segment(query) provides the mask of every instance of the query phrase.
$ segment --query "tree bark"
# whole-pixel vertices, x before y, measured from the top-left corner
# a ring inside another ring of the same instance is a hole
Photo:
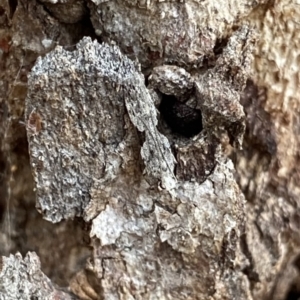
[[[1,163],[3,171],[0,186],[2,197],[0,211],[2,220],[0,279],[0,299],[272,299],[289,300],[298,298],[299,264],[299,142],[299,16],[298,4],[287,1],[143,1],[139,0],[115,1],[90,0],[40,1],[23,1],[0,2],[1,94]]]

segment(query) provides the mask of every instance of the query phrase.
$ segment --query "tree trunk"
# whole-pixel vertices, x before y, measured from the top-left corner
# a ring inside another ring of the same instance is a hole
[[[300,298],[299,277],[299,181],[299,113],[300,23],[299,4],[286,1],[203,1],[81,0],[1,1],[0,7],[1,103],[1,145],[0,160],[2,168],[0,213],[1,229],[0,299],[266,299],[287,300]]]

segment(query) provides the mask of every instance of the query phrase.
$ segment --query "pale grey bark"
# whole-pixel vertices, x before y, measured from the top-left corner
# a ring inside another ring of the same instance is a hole
[[[50,279],[45,276],[40,269],[41,268],[38,256],[33,252],[28,252],[23,259],[20,253],[13,255],[11,253],[9,257],[2,257],[0,263],[0,299],[3,300],[30,299],[37,299],[54,300],[58,299],[73,300],[77,299],[75,296],[58,289],[53,284]]]
[[[116,46],[101,45],[85,37],[72,52],[58,48],[37,61],[30,74],[25,113],[32,167],[37,190],[38,207],[48,221],[57,222],[64,218],[83,217],[87,221],[92,220],[91,236],[95,253],[91,264],[104,298],[134,297],[139,299],[164,297],[182,299],[208,296],[218,281],[222,281],[223,273],[235,258],[236,244],[244,224],[244,198],[234,180],[232,163],[225,157],[221,145],[221,138],[225,127],[229,131],[232,127],[235,134],[232,138],[238,140],[242,138],[244,115],[233,88],[225,80],[222,71],[229,68],[220,63],[207,75],[194,74],[190,79],[196,86],[190,97],[195,97],[195,109],[201,109],[204,128],[199,135],[190,139],[168,132],[167,137],[157,130],[158,116],[154,103],[146,86],[143,76],[129,59],[124,56]],[[243,29],[236,34],[242,45],[247,45],[247,30]],[[240,271],[230,273],[237,279],[244,276]],[[172,152],[182,164],[175,170],[175,159]],[[232,52],[241,47],[232,47],[232,39],[227,43]],[[205,151],[208,147],[214,147],[213,153]],[[232,289],[233,280],[225,289]],[[204,265],[205,257],[211,257]],[[202,101],[209,98],[211,93],[211,101]],[[150,285],[151,291],[145,291]]]
[[[52,271],[54,281],[61,280],[68,290],[59,292],[41,272],[37,257],[30,252],[23,260],[20,255],[4,257],[0,273],[2,298],[43,299],[48,292],[50,299],[67,299],[72,296],[81,299],[241,299],[288,299],[289,291],[300,275],[292,263],[298,255],[298,177],[297,152],[299,124],[296,113],[299,106],[297,99],[299,77],[293,77],[294,87],[287,82],[285,92],[278,88],[287,75],[299,70],[296,53],[286,54],[281,47],[276,57],[277,44],[287,45],[276,29],[287,24],[286,33],[296,32],[297,14],[292,3],[269,3],[253,1],[101,1],[45,1],[41,4],[25,1],[2,3],[1,47],[4,70],[1,88],[6,97],[2,99],[2,157],[7,154],[5,179],[1,187],[6,193],[6,213],[2,240],[12,243],[7,252],[21,250],[11,236],[18,232],[18,210],[11,204],[33,199],[31,181],[16,185],[15,179],[29,178],[28,158],[13,147],[25,137],[25,130],[16,130],[26,104],[24,124],[26,128],[38,211],[48,220],[55,223],[67,219],[82,218],[92,251],[83,250],[80,245],[83,234],[74,234],[76,229],[63,222],[54,226],[58,233],[53,239],[53,248],[42,248],[42,241],[36,241],[28,229],[28,240],[39,247],[36,252],[46,262],[41,269],[67,264],[63,281]],[[48,284],[32,280],[32,267]],[[45,257],[57,250],[62,255],[52,259],[48,266]],[[271,76],[279,65],[283,56],[287,61],[277,75]],[[283,113],[272,106],[272,101],[280,105],[283,98]],[[47,223],[41,223],[41,231],[50,232]],[[11,268],[11,264],[25,264],[25,269]],[[297,49],[297,42],[290,38],[291,49]],[[83,37],[96,35],[102,40],[96,41]],[[279,21],[278,27],[271,26],[276,15]],[[24,294],[19,285],[31,287]],[[272,45],[270,31],[278,42]],[[19,278],[10,289],[10,280]],[[293,146],[289,151],[287,138]],[[29,257],[36,257],[31,265]],[[292,23],[288,21],[288,15],[292,16]]]

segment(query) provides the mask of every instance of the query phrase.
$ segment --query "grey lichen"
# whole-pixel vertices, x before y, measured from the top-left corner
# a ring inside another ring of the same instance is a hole
[[[23,259],[20,253],[1,258],[2,263],[0,265],[0,300],[15,300],[17,299],[28,300],[36,299],[39,300],[73,300],[78,299],[73,296],[56,288],[48,277],[42,273],[39,259],[35,252],[28,252]]]
[[[127,156],[126,139],[127,132],[124,119],[126,108],[131,121],[140,132],[145,132],[145,141],[141,149],[141,154],[148,173],[161,180],[164,187],[171,190],[174,186],[175,180],[173,172],[175,161],[166,138],[159,133],[156,128],[157,121],[155,107],[143,82],[143,76],[137,70],[134,64],[122,54],[117,47],[110,47],[105,44],[101,45],[86,38],[79,43],[75,52],[69,52],[59,47],[43,59],[39,59],[32,71],[29,81],[29,90],[26,102],[26,112],[28,139],[30,145],[31,163],[34,170],[39,208],[50,221],[57,222],[64,218],[81,216],[90,199],[90,189],[94,182],[99,181],[104,182],[118,175]]]

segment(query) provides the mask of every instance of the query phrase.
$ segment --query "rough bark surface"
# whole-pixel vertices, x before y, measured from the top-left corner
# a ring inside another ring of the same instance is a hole
[[[50,279],[43,274],[40,269],[40,262],[38,256],[33,252],[28,252],[25,258],[23,259],[19,252],[15,256],[11,254],[9,257],[2,257],[0,265],[0,280],[1,284],[0,287],[1,291],[0,298],[4,300],[9,299],[13,300],[18,299],[42,299],[53,300],[57,299],[76,300],[75,296],[61,290],[57,289]]]
[[[95,1],[2,1],[0,5],[1,111],[1,145],[0,162],[2,166],[0,216],[2,222],[0,278],[0,299],[275,299],[288,300],[297,298],[299,282],[299,165],[299,40],[299,4],[287,1],[143,1],[137,0]]]
[[[85,38],[77,45],[77,50],[71,52],[58,48],[37,61],[29,76],[25,116],[27,126],[31,163],[37,190],[38,207],[48,221],[57,222],[64,218],[82,217],[92,222],[91,233],[95,253],[91,264],[104,297],[119,298],[120,294],[127,298],[169,297],[178,299],[203,297],[214,293],[214,286],[222,277],[221,269],[235,257],[236,243],[244,224],[244,199],[233,177],[233,167],[231,162],[225,158],[218,139],[222,132],[218,127],[226,126],[243,128],[244,115],[241,106],[229,87],[226,92],[218,92],[212,83],[211,89],[219,98],[216,106],[201,100],[209,95],[202,95],[199,87],[204,84],[199,80],[195,89],[196,107],[202,110],[204,130],[192,140],[178,136],[176,149],[171,148],[172,137],[167,138],[157,130],[157,113],[154,103],[144,82],[144,78],[131,61],[116,48]],[[207,168],[206,159],[210,152],[205,152],[205,146],[214,147],[213,168]],[[184,161],[175,172],[175,159],[172,152],[177,154],[177,160]],[[182,177],[190,175],[189,180],[176,180],[177,173]],[[244,28],[237,34],[244,43]],[[236,132],[235,139],[240,139],[243,132]],[[231,276],[244,277],[238,272],[232,272]],[[222,261],[223,250],[229,253]],[[215,79],[211,76],[212,82],[220,80],[221,75]],[[209,90],[210,86],[205,86],[204,90]],[[213,123],[216,129],[210,129]],[[208,255],[209,261],[204,263]],[[201,286],[196,283],[201,280]],[[234,288],[229,285],[226,289]]]

